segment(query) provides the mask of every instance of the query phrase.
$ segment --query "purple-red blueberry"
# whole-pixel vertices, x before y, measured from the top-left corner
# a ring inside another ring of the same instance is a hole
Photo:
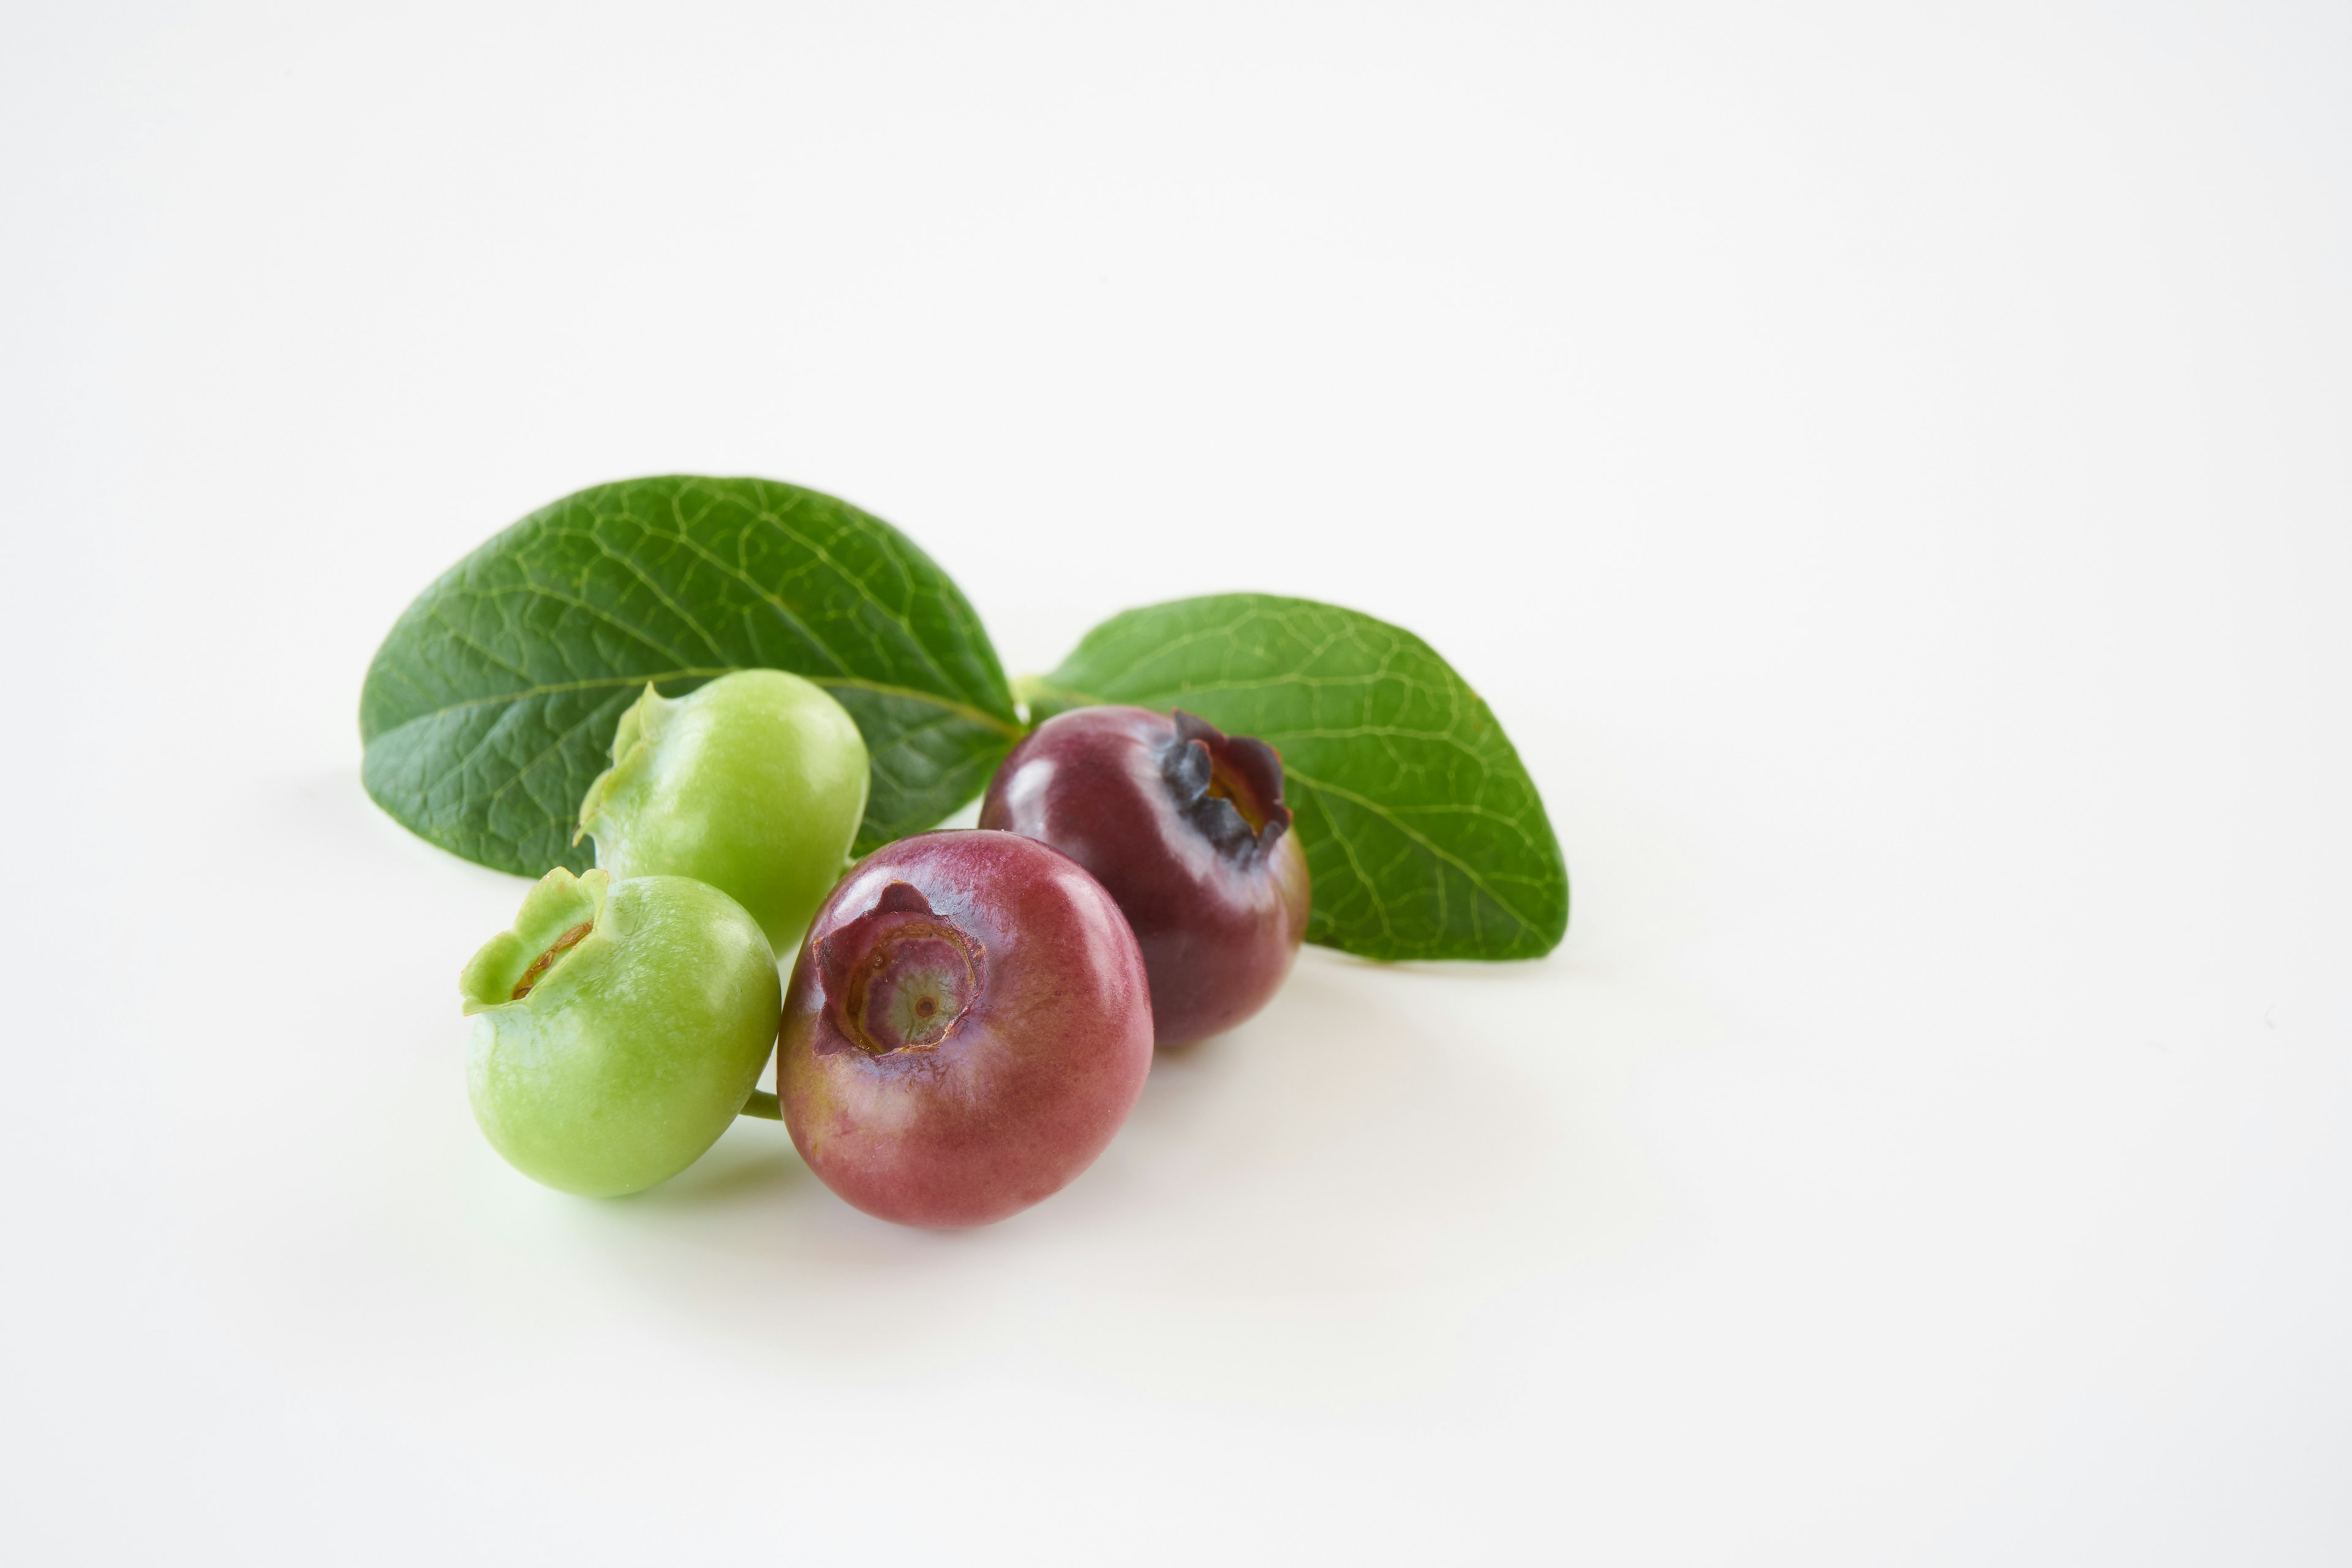
[[[1305,933],[1311,900],[1307,864],[1284,803],[1281,759],[1274,748],[1254,738],[1226,735],[1182,710],[1169,715],[1127,705],[1076,709],[1046,721],[1016,746],[991,781],[980,819],[982,827],[1008,830],[1051,845],[1083,865],[1108,890],[1135,931],[1149,975],[1158,1045],[1180,1046],[1232,1027],[1265,1005],[1286,977]]]
[[[863,1211],[896,1222],[940,1228],[980,1225],[1007,1216],[1058,1191],[1096,1159],[1131,1111],[1151,1064],[1152,1029],[1144,963],[1127,923],[1105,889],[1071,858],[1024,837],[986,831],[939,831],[898,840],[866,858],[834,890],[807,930],[785,998],[778,1056],[779,1099],[793,1140],[811,1169],[835,1193]]]

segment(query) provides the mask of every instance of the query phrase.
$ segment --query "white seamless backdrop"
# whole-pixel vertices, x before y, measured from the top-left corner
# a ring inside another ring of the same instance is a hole
[[[70,5],[0,8],[0,629],[11,678],[0,773],[6,998],[0,1545],[21,1563],[2339,1563],[2352,1557],[2352,12],[2326,5]],[[471,1128],[453,977],[524,887],[406,837],[359,792],[355,700],[372,648],[411,595],[494,529],[583,484],[673,470],[772,475],[841,493],[906,528],[965,585],[1013,671],[1048,668],[1094,620],[1130,604],[1244,586],[1334,599],[1419,630],[1489,698],[1544,789],[1576,889],[1570,937],[1540,963],[1379,967],[1314,951],[1260,1018],[1158,1067],[1133,1121],[1094,1171],[1045,1206],[968,1236],[893,1230],[832,1200],[772,1124],[740,1123],[688,1175],[631,1202],[569,1200],[515,1176]]]

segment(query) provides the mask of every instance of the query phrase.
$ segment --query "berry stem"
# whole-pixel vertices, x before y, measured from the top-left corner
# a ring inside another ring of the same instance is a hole
[[[780,1102],[776,1095],[768,1091],[754,1089],[739,1113],[743,1116],[781,1121],[782,1120]]]

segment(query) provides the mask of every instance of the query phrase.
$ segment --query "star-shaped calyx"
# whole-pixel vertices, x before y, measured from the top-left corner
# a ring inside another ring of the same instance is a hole
[[[920,890],[904,880],[886,885],[873,909],[819,940],[814,953],[826,996],[826,1015],[842,1038],[871,1056],[932,1051],[949,1038],[979,997],[985,974],[980,944],[950,921],[937,914]]]

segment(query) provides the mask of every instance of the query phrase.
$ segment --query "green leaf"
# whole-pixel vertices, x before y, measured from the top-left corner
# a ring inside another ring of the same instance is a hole
[[[1181,706],[1228,732],[1257,735],[1282,752],[1286,792],[1314,882],[1308,940],[1369,957],[1507,959],[1540,956],[1557,944],[1566,929],[1570,893],[1563,858],[1533,782],[1486,703],[1435,652],[1412,634],[1368,616],[1309,600],[1231,594],[1178,601],[1125,612],[1094,628],[1052,676],[1023,685],[1034,721],[1089,703],[1129,703],[1163,710]]]
[[[526,875],[588,865],[590,846],[570,844],[580,799],[604,765],[617,718],[649,681],[674,696],[736,668],[768,666],[802,675],[829,690],[856,720],[872,757],[872,788],[856,853],[931,826],[976,795],[1022,730],[999,661],[971,606],[939,566],[891,526],[835,498],[772,480],[677,476],[596,486],[560,500],[502,531],[427,588],[396,623],[370,668],[361,702],[364,786],[385,811],[425,837],[474,861]]]

